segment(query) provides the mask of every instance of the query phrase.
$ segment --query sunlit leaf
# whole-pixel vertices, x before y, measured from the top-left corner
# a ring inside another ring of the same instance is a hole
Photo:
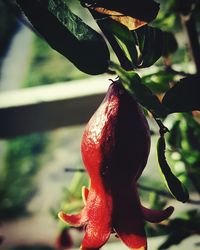
[[[109,52],[105,42],[101,35],[99,34],[84,23],[79,17],[72,13],[63,0],[46,0],[42,1],[36,0],[17,0],[17,2],[20,6],[26,15],[38,32],[45,38],[49,45],[67,58],[78,68],[82,71],[91,74],[98,74],[103,73],[107,70],[108,66],[109,56]]]
[[[170,89],[169,83],[174,79],[174,73],[168,73],[162,70],[159,71],[151,74],[150,74],[143,76],[142,79],[143,83],[153,91],[151,92],[153,92],[157,94],[164,93]]]
[[[142,21],[138,19],[134,18],[130,16],[122,15],[124,14],[114,11],[108,10],[104,8],[95,8],[96,11],[102,14],[107,15],[112,19],[124,25],[125,26],[130,30],[134,30],[138,28],[147,24],[147,22]]]
[[[164,178],[166,182],[168,188],[174,197],[179,201],[184,202],[188,201],[189,197],[189,194],[187,190],[177,177],[173,174],[167,162],[165,155],[165,148],[166,148],[164,136],[161,136],[158,141],[157,146],[157,148],[158,162]]]
[[[124,54],[127,58],[130,64],[131,63],[133,68],[135,68],[137,65],[137,50],[136,50],[134,37],[132,35],[131,31],[125,26],[115,21],[110,18],[105,18],[107,19],[103,19],[97,20],[97,22],[101,28],[105,31],[111,33],[109,34],[113,34],[114,38],[124,53]]]
[[[176,85],[169,90],[165,95],[162,101],[163,104],[168,108],[170,113],[179,112],[187,112],[195,110],[200,110],[200,77],[199,75],[195,75],[185,78],[181,79],[180,81],[176,83]]]
[[[165,199],[165,201],[163,200],[162,200],[161,196],[154,192],[151,192],[149,195],[149,200],[151,207],[151,209],[157,210],[161,210],[165,208],[163,207],[165,207],[167,203]]]

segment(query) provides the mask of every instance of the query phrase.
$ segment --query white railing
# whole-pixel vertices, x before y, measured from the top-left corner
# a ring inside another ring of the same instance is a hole
[[[0,138],[11,138],[16,136],[28,134],[34,132],[51,130],[55,128],[81,124],[87,122],[102,100],[110,82],[107,75],[93,77],[87,79],[70,82],[57,83],[55,84],[12,91],[5,91],[0,93]]]

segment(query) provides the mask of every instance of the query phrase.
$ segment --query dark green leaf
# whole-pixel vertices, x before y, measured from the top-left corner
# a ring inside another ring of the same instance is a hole
[[[167,56],[173,53],[177,50],[178,46],[177,42],[174,35],[172,34],[174,33],[168,32],[163,32],[163,46],[162,55],[166,57]]]
[[[171,129],[167,139],[170,146],[174,148],[174,149],[178,149],[181,148],[181,142],[182,138],[180,126],[180,120],[177,120],[173,125],[172,129]]]
[[[122,68],[116,64],[112,64],[111,66],[116,72],[119,76],[119,77],[122,81],[124,86],[134,97],[138,102],[146,108],[156,117],[164,117],[167,113],[166,109],[162,105],[157,97],[152,93],[150,89],[149,89],[143,84],[142,83],[140,77],[133,71],[126,71]]]
[[[177,177],[173,174],[166,160],[165,153],[165,141],[164,136],[161,136],[158,141],[157,148],[158,159],[159,165],[164,177],[168,188],[174,197],[178,200],[182,202],[184,202],[188,201],[189,198],[189,194],[187,190]]]
[[[200,77],[199,75],[195,75],[180,80],[179,82],[166,93],[162,101],[163,104],[168,108],[170,113],[179,112],[189,112],[195,110],[200,110]]]
[[[162,54],[163,44],[163,34],[161,30],[156,28],[151,27],[146,25],[136,30],[132,31],[133,36],[134,34],[135,39],[140,51],[140,56],[138,60],[138,67],[142,68],[143,67],[148,67],[152,65],[160,58]]]
[[[106,72],[108,66],[109,56],[109,52],[106,44],[103,38],[95,31],[88,26],[78,17],[72,13],[66,5],[64,0],[47,0],[43,1],[35,0],[16,0],[28,18],[39,33],[45,38],[49,45],[67,58],[80,70],[89,74],[98,74]]]
[[[132,64],[132,68],[139,68],[148,67],[152,65],[162,56],[163,48],[163,32],[159,29],[151,27],[147,25],[144,26],[135,30],[130,30],[124,25],[118,22],[113,20],[109,17],[105,18],[97,18],[97,22],[101,29],[110,35],[112,35],[116,42],[123,52],[130,64]]]
[[[193,114],[185,113],[184,115],[185,121],[187,125],[185,128],[185,134],[189,144],[191,147],[191,151],[195,150],[199,151],[200,145],[200,124],[195,119],[195,114]]]
[[[156,2],[152,0],[123,0],[125,1],[107,0],[80,0],[83,5],[87,4],[91,6],[92,7],[99,7],[114,11],[116,11],[123,14],[124,15],[130,16],[143,21],[149,22],[153,20],[157,16],[159,9],[159,4]]]

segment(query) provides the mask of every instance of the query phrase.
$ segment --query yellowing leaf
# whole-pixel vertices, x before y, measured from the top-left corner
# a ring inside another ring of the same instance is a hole
[[[95,11],[102,14],[107,15],[114,20],[124,25],[130,30],[134,30],[138,28],[147,24],[147,22],[139,20],[139,19],[134,18],[130,16],[128,16],[116,11],[114,11],[100,7],[94,8]]]

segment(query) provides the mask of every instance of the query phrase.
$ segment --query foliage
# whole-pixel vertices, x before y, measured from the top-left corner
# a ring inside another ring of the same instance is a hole
[[[5,159],[5,164],[2,173],[1,177],[0,194],[1,205],[0,206],[0,218],[3,219],[14,218],[20,215],[26,214],[26,204],[32,197],[36,193],[36,188],[34,184],[34,176],[37,172],[39,167],[39,155],[44,149],[46,142],[46,136],[43,134],[34,134],[10,140],[7,144],[7,149]]]
[[[190,53],[194,56],[200,52],[196,30],[195,16],[197,17],[200,9],[198,0],[183,1],[179,0],[161,1],[161,9],[156,20],[155,18],[159,10],[159,5],[153,1],[134,1],[136,9],[130,9],[129,2],[81,0],[81,5],[89,10],[110,44],[120,63],[110,62],[108,49],[104,39],[101,34],[91,28],[78,17],[69,9],[65,0],[48,0],[44,1],[36,0],[27,2],[26,0],[16,0],[34,26],[52,47],[67,58],[79,69],[88,74],[99,74],[114,71],[119,77],[125,88],[145,109],[149,111],[159,126],[158,161],[170,191],[179,201],[190,202],[185,186],[191,190],[200,193],[200,171],[199,166],[200,162],[199,121],[199,113],[193,110],[199,110],[199,79],[200,70],[196,64],[197,73],[193,74],[184,68],[184,62],[178,61],[174,54],[180,55],[190,63],[192,56],[186,56]],[[162,234],[168,234],[168,238],[159,249],[167,248],[179,243],[188,236],[200,232],[197,228],[199,224],[199,217],[198,212],[188,211],[186,217],[174,218],[163,226],[156,226]],[[187,48],[179,45],[173,31],[182,31],[181,17],[187,30],[192,47],[192,51],[188,51]],[[154,191],[151,198],[153,207],[161,207],[166,204],[159,198],[164,194]],[[171,133],[165,126],[163,122],[171,117],[173,113],[179,113],[171,125]],[[154,65],[156,69],[155,73],[145,73],[140,75],[140,70]],[[171,151],[166,148],[164,136],[167,132],[167,141]],[[159,233],[149,227],[150,234],[155,235]],[[174,63],[179,63],[179,71],[175,70]],[[173,172],[170,168],[171,162],[175,164]],[[148,23],[154,19],[152,26]],[[177,238],[177,229],[180,233]],[[172,197],[168,194],[164,193],[168,197]],[[191,41],[195,38],[197,42]]]
[[[57,220],[59,210],[60,211],[64,211],[67,213],[77,212],[84,207],[84,204],[82,198],[83,187],[85,187],[89,185],[88,176],[84,173],[82,173],[84,169],[81,168],[81,172],[80,169],[77,172],[75,171],[79,169],[74,168],[73,170],[75,173],[73,177],[69,187],[64,187],[62,191],[63,195],[61,201],[59,205],[56,209],[51,209],[50,211],[53,217]],[[61,222],[59,222],[59,231],[57,239],[55,244],[57,248],[70,248],[72,247],[74,243],[72,239],[70,231],[71,227],[70,225],[65,225]],[[74,228],[80,232],[83,230],[83,226]]]
[[[70,213],[74,211],[78,211],[77,212],[82,208],[84,204],[83,205],[81,190],[83,186],[88,186],[88,176],[79,172],[77,172],[73,177],[70,185],[69,188],[66,188],[66,186],[63,190],[63,198],[60,206],[56,212],[56,218],[59,211],[62,210],[68,213]],[[76,169],[77,168],[73,169],[76,170]]]
[[[56,82],[69,81],[75,79],[79,79],[87,77],[87,75],[79,71],[69,62],[61,55],[50,48],[50,46],[43,41],[40,37],[34,35],[32,48],[31,59],[28,73],[24,82],[24,87],[29,87],[41,85],[51,84]]]
[[[54,2],[53,0],[49,1],[24,1],[18,0],[18,2],[35,27],[42,35],[52,47],[66,57],[76,65],[76,67],[85,72],[91,74],[99,74],[105,72],[108,65],[109,56],[109,52],[105,42],[99,33],[93,30],[83,22],[80,18],[73,14],[67,6],[64,1],[58,1]],[[52,32],[52,28],[57,35],[55,37]],[[57,37],[57,36],[62,38],[62,44]],[[98,56],[98,62],[96,59]]]
[[[177,168],[176,165],[181,167],[182,163],[182,169],[177,169],[177,170],[181,179],[188,184],[192,185],[196,192],[200,193],[200,185],[199,181],[200,175],[199,171],[200,157],[199,151],[200,145],[199,136],[200,130],[199,121],[194,119],[196,114],[198,118],[198,111],[197,114],[193,113],[194,114],[180,114],[174,122],[171,129],[172,133],[168,135],[168,142],[171,149],[171,156],[173,164]]]

